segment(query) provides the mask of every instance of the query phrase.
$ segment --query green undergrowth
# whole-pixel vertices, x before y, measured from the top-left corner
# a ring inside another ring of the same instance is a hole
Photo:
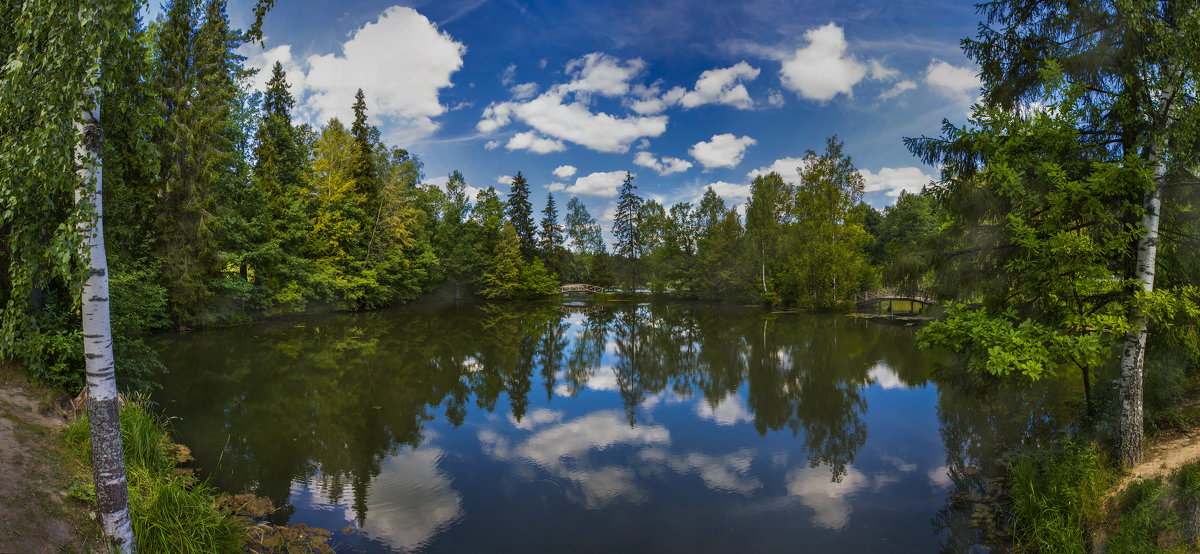
[[[301,525],[271,525],[265,521],[276,511],[269,499],[247,494],[227,495],[196,479],[192,470],[181,468],[180,464],[191,460],[189,449],[173,442],[165,421],[148,409],[144,400],[126,402],[121,409],[122,442],[124,446],[133,528],[139,551],[155,553],[212,553],[235,552],[270,553],[333,553],[329,544],[330,534],[327,530]],[[74,477],[67,494],[78,500],[94,503],[95,495],[91,477],[90,448],[87,417],[85,413],[68,426],[65,438]]]
[[[186,472],[176,470],[180,452],[172,442],[162,420],[137,402],[129,402],[121,410],[122,441],[125,449],[131,513],[135,538],[140,551],[190,553],[239,552],[246,524],[217,510],[215,491]],[[91,485],[90,450],[86,413],[74,421],[67,429],[65,441],[77,464],[76,471],[77,483],[70,492],[81,500],[94,500],[94,490]]]
[[[1200,552],[1200,491],[1200,461],[1183,467],[1172,473],[1169,477],[1135,481],[1123,491],[1116,506],[1115,515],[1116,519],[1115,530],[1107,542],[1106,552],[1114,554],[1129,554],[1151,552],[1169,552],[1173,553]]]
[[[1183,467],[1166,478],[1133,481],[1115,499],[1109,497],[1117,474],[1102,457],[1096,444],[1070,439],[1051,449],[1025,452],[1015,457],[1008,469],[1008,491],[1014,551],[1033,553],[1076,553],[1103,552],[1107,554],[1180,553],[1200,551],[1200,462]]]
[[[1112,480],[1111,474],[1102,460],[1096,444],[1067,440],[1052,449],[1029,451],[1016,457],[1008,469],[1010,497],[1014,531],[1013,540],[1017,551],[1049,553],[1089,553],[1089,536],[1101,525],[1105,493]]]

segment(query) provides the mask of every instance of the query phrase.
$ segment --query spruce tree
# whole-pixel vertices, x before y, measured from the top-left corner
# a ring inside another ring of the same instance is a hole
[[[564,273],[567,263],[564,245],[563,227],[558,220],[558,210],[552,193],[548,193],[545,206],[542,211],[543,217],[541,221],[541,233],[539,239],[541,254],[547,268],[552,272],[560,276]]]
[[[355,101],[352,106],[354,118],[350,131],[354,139],[355,170],[353,175],[359,191],[366,195],[368,203],[373,204],[378,193],[377,186],[378,171],[376,167],[373,140],[372,128],[367,122],[367,107],[363,91],[360,87],[356,92]]]
[[[166,17],[157,36],[158,57],[155,78],[160,97],[160,129],[156,140],[161,166],[160,174],[161,206],[158,222],[159,235],[158,252],[163,261],[163,283],[168,289],[171,312],[179,326],[195,323],[212,295],[211,283],[222,267],[216,246],[217,230],[215,217],[213,165],[229,148],[221,133],[226,114],[219,75],[224,69],[218,49],[224,46],[223,37],[217,36],[212,28],[197,32],[199,9],[196,0],[175,0],[166,5]]]
[[[303,255],[308,231],[311,227],[304,178],[308,162],[302,131],[291,124],[291,110],[294,104],[282,65],[276,62],[263,99],[263,111],[256,134],[250,192],[258,200],[247,207],[253,245],[242,257],[242,275],[248,278],[249,269],[253,269],[255,290],[260,307],[272,312],[298,311],[304,308],[304,297],[309,293],[305,284],[310,273]]]
[[[541,223],[540,248],[544,254],[550,254],[562,249],[564,241],[563,236],[563,228],[558,221],[558,213],[555,200],[552,193],[548,193],[545,206],[542,212],[543,216]]]
[[[529,198],[530,191],[527,181],[519,171],[512,181],[507,203],[507,214],[519,239],[521,252],[527,260],[533,259],[537,253],[537,232],[532,213],[532,208]]]
[[[619,194],[616,212],[613,225],[613,233],[616,241],[615,254],[620,257],[622,283],[626,290],[633,290],[641,283],[640,274],[640,258],[642,254],[643,242],[640,231],[640,216],[643,199],[637,195],[632,175],[627,172]]]

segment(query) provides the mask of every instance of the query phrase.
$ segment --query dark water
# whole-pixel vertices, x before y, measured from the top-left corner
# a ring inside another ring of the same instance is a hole
[[[686,303],[642,304],[623,303],[581,314],[559,305],[416,307],[371,313],[300,318],[164,338],[160,348],[170,372],[155,398],[173,420],[177,438],[189,446],[212,483],[229,492],[257,492],[288,508],[276,519],[356,532],[335,537],[344,551],[512,552],[921,552],[969,550],[982,536],[970,523],[979,493],[1005,450],[1049,436],[1070,413],[1068,383],[1018,388],[985,387],[953,370],[933,370],[945,358],[915,348],[913,328],[829,314],[772,314],[758,309]]]

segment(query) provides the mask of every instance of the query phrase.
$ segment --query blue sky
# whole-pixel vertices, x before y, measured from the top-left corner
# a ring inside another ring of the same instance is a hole
[[[279,0],[266,19],[264,44],[244,47],[250,67],[268,67],[277,60],[284,64],[298,100],[297,119],[315,123],[348,115],[356,88],[366,91],[372,121],[390,142],[420,155],[428,182],[441,183],[452,169],[461,170],[472,187],[508,189],[497,181],[521,171],[532,183],[538,208],[547,190],[554,190],[561,207],[569,195],[579,195],[598,218],[611,209],[622,173],[632,171],[641,194],[668,203],[696,198],[711,184],[732,203],[742,203],[754,172],[775,169],[791,179],[806,149],[823,150],[825,137],[837,134],[868,180],[867,200],[878,208],[890,204],[901,189],[916,190],[937,172],[914,159],[901,144],[902,137],[938,133],[943,117],[961,123],[978,93],[977,69],[959,50],[959,40],[974,34],[979,19],[971,2],[943,0],[879,1],[858,0],[687,2],[681,0],[536,2],[513,0],[374,1]],[[232,22],[245,26],[253,0],[231,0]]]

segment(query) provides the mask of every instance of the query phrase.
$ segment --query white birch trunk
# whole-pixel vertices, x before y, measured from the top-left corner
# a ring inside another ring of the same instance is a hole
[[[1122,467],[1129,468],[1141,461],[1143,456],[1143,380],[1145,352],[1148,333],[1145,313],[1135,305],[1131,319],[1131,327],[1125,338],[1120,367],[1117,441],[1118,453]],[[1146,194],[1143,200],[1144,213],[1141,220],[1143,235],[1138,242],[1135,275],[1136,280],[1146,292],[1153,292],[1162,197],[1162,187],[1166,170],[1161,154],[1156,150],[1151,152],[1150,160],[1154,167],[1154,189]]]
[[[82,107],[82,120],[75,125],[83,137],[75,152],[76,162],[83,185],[76,192],[77,200],[92,206],[94,215],[80,223],[79,230],[84,240],[82,253],[88,260],[87,277],[82,290],[82,317],[87,389],[87,403],[95,489],[97,500],[97,512],[105,534],[121,552],[132,552],[136,550],[131,523],[121,433],[110,320],[109,291],[103,229],[101,136],[98,89],[92,88],[86,92],[86,103]]]

